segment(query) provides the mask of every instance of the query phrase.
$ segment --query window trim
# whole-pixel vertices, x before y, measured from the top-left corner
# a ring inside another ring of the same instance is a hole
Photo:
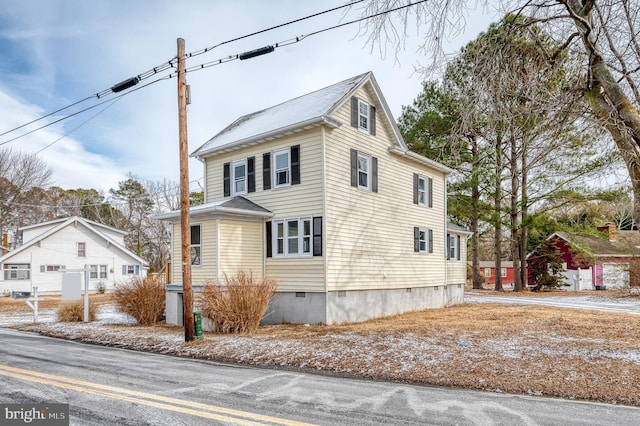
[[[86,242],[77,242],[76,245],[77,250],[76,251],[77,258],[86,258],[87,256],[87,251]]]
[[[200,267],[202,264],[202,228],[201,224],[191,224],[190,227],[190,231],[191,236],[190,241],[190,252],[191,266],[196,267]],[[198,242],[194,244],[194,234],[193,230],[196,226],[199,230],[198,235]],[[193,250],[197,248],[198,257],[197,255],[198,263],[194,263],[194,259]]]
[[[248,163],[246,158],[234,161],[231,164],[231,193],[233,196],[247,194],[248,192]],[[236,168],[240,166],[244,166],[244,175],[242,175],[242,179],[240,179],[244,181],[244,191],[236,191],[236,182],[240,181],[239,176],[236,175]]]
[[[356,153],[357,183],[357,187],[367,191],[371,191],[371,179],[372,175],[371,171],[372,163],[372,159],[371,155],[365,154],[359,151]],[[366,166],[367,170],[362,171],[360,167],[360,160],[361,158],[366,160]],[[367,179],[366,182],[367,182],[366,186],[361,184],[360,177],[361,172],[365,174]]]
[[[292,172],[291,151],[290,147],[274,151],[273,151],[272,155],[273,185],[272,184],[273,189],[290,187],[292,183]],[[277,169],[277,156],[285,153],[287,154],[287,165],[285,169]],[[278,184],[278,172],[286,171],[287,173],[287,182],[283,184]]]
[[[364,100],[357,98],[357,126],[358,130],[366,133],[370,135],[371,121],[371,113],[370,104]],[[362,119],[364,118],[366,125],[362,126]],[[367,113],[363,113],[362,110],[363,106]]]
[[[313,257],[314,239],[314,229],[313,216],[305,216],[273,220],[271,225],[272,227],[272,258],[308,258]],[[297,225],[297,236],[291,237],[288,234],[289,228],[288,224],[295,222]],[[297,251],[294,253],[290,252],[290,241],[294,238],[296,239]],[[305,233],[305,223],[308,223],[308,233]],[[281,235],[278,233],[280,226],[282,230]],[[306,251],[305,250],[305,239],[307,240]],[[280,242],[282,246],[282,250],[280,250]]]

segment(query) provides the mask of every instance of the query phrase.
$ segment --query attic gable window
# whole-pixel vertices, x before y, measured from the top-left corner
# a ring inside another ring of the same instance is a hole
[[[376,108],[367,102],[354,96],[351,99],[351,125],[361,131],[374,136],[376,135]]]

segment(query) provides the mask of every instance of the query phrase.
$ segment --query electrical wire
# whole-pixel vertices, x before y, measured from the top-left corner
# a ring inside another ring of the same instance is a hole
[[[365,0],[356,0],[349,3],[286,22],[248,34],[224,41],[213,46],[189,53],[185,55],[188,58],[201,55],[223,45],[247,38],[280,28],[338,10],[352,6]],[[93,98],[99,99],[116,92],[112,89],[118,85],[116,85],[86,97],[71,104],[49,113],[22,125],[0,133],[0,137],[6,135],[70,108]],[[142,81],[171,68],[175,68],[178,59],[176,57],[135,76],[139,81]]]
[[[101,114],[121,99],[122,98],[118,98],[110,101],[112,102],[83,122],[55,140],[39,150],[33,154],[36,155],[47,149],[72,133],[76,130],[95,118],[96,117]]]
[[[276,48],[294,44],[313,36],[319,34],[349,25],[360,22],[410,7],[423,3],[430,0],[421,0],[416,2],[407,4],[346,22],[318,30],[305,35],[298,36],[281,42],[276,43],[270,47]],[[7,144],[28,135],[92,109],[111,101],[107,100],[83,109],[25,133],[8,140],[0,142],[0,146]],[[240,59],[241,53],[194,66],[185,69],[185,73],[191,72],[208,68],[235,60]],[[151,82],[141,86],[137,86],[117,96],[115,100],[155,83],[178,76],[178,70],[166,76],[157,79]],[[173,67],[175,58],[164,64],[163,70]],[[216,47],[226,43],[223,43],[201,51],[196,51],[198,55],[209,51]],[[341,7],[352,5],[364,0],[358,0]],[[150,75],[143,78],[146,78],[156,73],[156,68],[153,68]],[[252,35],[259,34],[271,29],[266,29],[261,31],[252,34]],[[290,22],[298,22],[306,18],[301,18]],[[278,28],[289,24],[282,24],[272,28]],[[251,36],[249,35],[234,39],[237,40]],[[310,17],[319,15],[327,12],[321,12]],[[329,9],[331,11],[340,8]],[[68,108],[66,107],[58,111]],[[14,130],[5,133],[9,133]]]

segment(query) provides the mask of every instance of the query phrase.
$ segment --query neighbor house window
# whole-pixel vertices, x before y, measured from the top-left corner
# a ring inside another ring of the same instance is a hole
[[[488,268],[484,268],[484,273],[485,277],[491,277],[491,268],[487,267]]]
[[[233,194],[236,195],[245,194],[247,191],[247,160],[240,160],[233,163],[232,162],[233,183]]]
[[[65,269],[65,266],[63,265],[41,265],[40,270],[40,272],[58,272]]]
[[[122,265],[122,274],[125,275],[140,275],[140,265],[134,264],[136,265]]]
[[[4,280],[30,280],[30,264],[4,264]]]
[[[201,265],[201,225],[191,225],[191,265],[197,266]]]
[[[301,256],[312,256],[312,224],[310,216],[305,218],[299,218],[274,221],[275,235],[273,251],[276,257],[288,256],[292,257]]]
[[[357,161],[358,183],[358,188],[369,190],[370,186],[370,169],[371,157],[361,153],[357,153]]]
[[[275,188],[287,186],[291,185],[290,176],[291,170],[290,153],[289,148],[285,150],[279,151],[274,152],[274,186]]]
[[[503,277],[503,278],[507,276],[507,273],[506,268],[501,268],[501,277]]]
[[[90,265],[90,269],[89,271],[90,275],[90,279],[106,279],[107,277],[107,265]],[[135,267],[134,270],[135,272]]]
[[[77,245],[77,257],[80,258],[85,258],[86,256],[86,243],[84,242],[78,242]]]

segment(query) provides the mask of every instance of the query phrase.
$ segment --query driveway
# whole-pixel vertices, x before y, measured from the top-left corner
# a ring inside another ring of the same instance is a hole
[[[590,294],[586,291],[584,296],[580,295],[575,295],[575,292],[565,295],[560,294],[556,296],[552,296],[522,293],[517,296],[510,292],[501,293],[484,290],[473,290],[465,293],[464,297],[465,303],[493,303],[517,305],[530,305],[560,307],[575,309],[584,309],[615,313],[619,313],[640,314],[640,298],[620,298]]]

